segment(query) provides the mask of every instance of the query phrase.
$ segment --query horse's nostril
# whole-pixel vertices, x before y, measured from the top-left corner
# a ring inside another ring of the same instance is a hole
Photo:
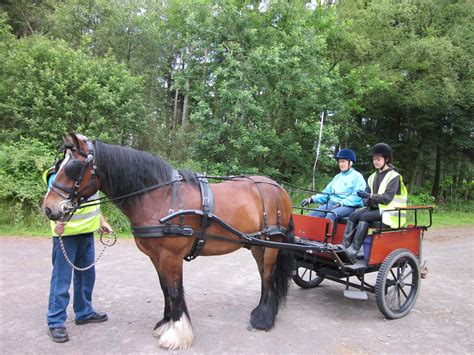
[[[44,210],[45,214],[49,217],[51,217],[51,214],[52,212],[50,208],[46,207]]]

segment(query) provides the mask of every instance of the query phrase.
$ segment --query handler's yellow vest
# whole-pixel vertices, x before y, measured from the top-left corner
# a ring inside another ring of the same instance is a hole
[[[401,228],[406,222],[406,211],[398,211],[394,208],[407,206],[407,190],[403,182],[402,176],[392,169],[384,176],[376,193],[381,194],[385,192],[389,182],[396,178],[400,178],[400,194],[395,196],[389,204],[385,205],[379,203],[379,209],[382,216],[382,222],[392,228]],[[375,172],[368,178],[368,184],[373,194],[374,192],[374,182],[376,174]]]
[[[75,212],[65,226],[64,232],[62,236],[74,235],[93,232],[97,231],[100,227],[100,209],[99,205],[91,206],[87,207],[87,202],[81,205],[82,208]],[[48,185],[48,178],[54,172],[50,167],[43,175],[44,180]],[[51,232],[53,236],[58,236],[55,232],[56,222],[50,221]],[[89,200],[99,198],[99,192],[90,197]]]

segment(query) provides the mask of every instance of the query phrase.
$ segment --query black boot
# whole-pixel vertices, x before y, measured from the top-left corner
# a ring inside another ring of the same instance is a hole
[[[349,248],[346,249],[345,252],[348,257],[353,264],[357,261],[356,260],[357,254],[363,243],[368,231],[369,227],[369,223],[364,221],[360,221],[357,226],[355,234],[352,243]]]
[[[341,246],[344,250],[348,248],[349,248],[356,225],[355,223],[350,220],[348,220],[344,232]]]

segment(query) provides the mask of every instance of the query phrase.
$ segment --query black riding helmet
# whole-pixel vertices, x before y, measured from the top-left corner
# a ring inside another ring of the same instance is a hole
[[[387,161],[387,162],[391,162],[392,160],[392,150],[389,145],[388,145],[384,143],[376,143],[372,148],[372,152],[371,154],[372,156],[377,155],[383,156]]]

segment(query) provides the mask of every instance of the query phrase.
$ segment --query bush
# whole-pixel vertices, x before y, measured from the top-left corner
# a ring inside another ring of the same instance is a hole
[[[38,207],[42,198],[46,191],[46,187],[42,179],[43,172],[53,163],[54,159],[53,154],[45,144],[35,139],[22,139],[9,145],[5,144],[0,145],[0,199],[1,201],[20,206],[20,208],[33,209]]]
[[[408,204],[411,206],[431,206],[436,207],[435,201],[434,197],[427,193],[420,193],[416,194],[410,195],[408,197]]]

